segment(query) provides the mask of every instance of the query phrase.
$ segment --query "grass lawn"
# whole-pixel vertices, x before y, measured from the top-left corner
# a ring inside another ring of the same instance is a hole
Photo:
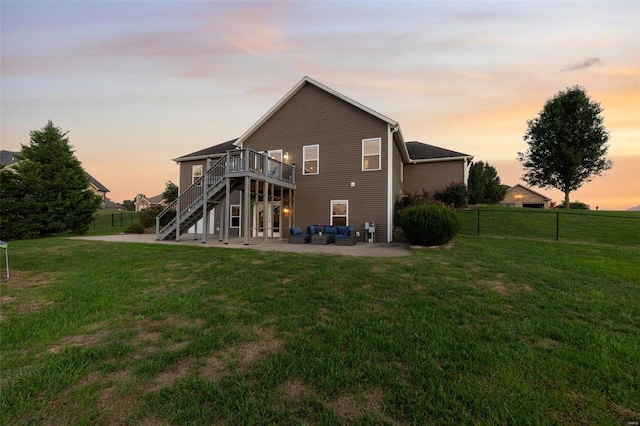
[[[623,424],[640,420],[640,247],[460,235],[449,248],[422,250],[403,258],[361,258],[180,246],[93,242],[56,238],[10,243],[13,278],[0,284],[1,334],[0,424],[436,424]]]
[[[140,223],[139,212],[114,210],[110,209],[101,209],[96,212],[93,220],[90,225],[86,235],[110,235],[123,233],[124,230],[132,223]]]

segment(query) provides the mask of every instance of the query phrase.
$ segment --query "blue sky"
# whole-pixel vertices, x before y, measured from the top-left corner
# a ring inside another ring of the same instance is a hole
[[[602,208],[624,209],[640,203],[640,1],[584,1],[317,2],[101,1],[1,1],[1,148],[15,151],[28,142],[29,131],[41,128],[49,119],[66,130],[85,168],[112,191],[110,197],[118,202],[141,193],[155,195],[163,191],[166,180],[177,182],[178,168],[170,159],[239,136],[306,75],[400,122],[406,140],[418,140],[469,154],[495,165],[504,183],[515,185],[522,173],[515,155],[527,148],[522,140],[527,120],[535,117],[549,98],[570,85],[579,84],[604,108],[605,124],[611,133],[609,153],[615,167],[577,192],[573,197]],[[563,198],[558,191],[546,191],[555,201]]]

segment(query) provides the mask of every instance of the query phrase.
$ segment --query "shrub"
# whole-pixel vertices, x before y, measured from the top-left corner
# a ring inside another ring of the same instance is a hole
[[[455,182],[448,185],[444,191],[436,191],[434,194],[434,199],[443,203],[447,205],[452,206],[456,208],[460,208],[467,207],[468,203],[469,196],[469,192],[466,186],[461,182]]]
[[[124,231],[124,233],[129,234],[143,234],[144,232],[144,228],[141,224],[137,223],[131,223]]]
[[[590,210],[590,206],[587,204],[583,202],[577,201],[573,201],[575,202],[570,202],[570,209]],[[556,208],[562,209],[564,208],[564,204],[563,202],[559,202],[555,207]]]
[[[445,244],[452,240],[456,235],[461,225],[458,217],[455,211],[449,207],[436,204],[427,204],[408,207],[403,212],[400,217],[400,225],[406,237],[412,245],[432,246]]]
[[[142,225],[146,228],[155,226],[155,217],[165,209],[161,206],[155,206],[148,209],[144,210],[140,213],[140,220]],[[173,210],[164,215],[161,219],[160,225],[163,226],[169,223],[175,216],[175,210]]]

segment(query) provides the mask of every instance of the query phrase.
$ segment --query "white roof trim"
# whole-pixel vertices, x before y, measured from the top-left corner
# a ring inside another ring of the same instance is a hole
[[[398,122],[363,105],[340,93],[318,82],[307,76],[305,76],[282,98],[270,109],[252,126],[244,133],[240,136],[234,144],[237,146],[242,147],[245,140],[250,136],[272,116],[288,101],[307,83],[311,84],[352,105],[382,120],[391,125],[398,126]]]
[[[174,159],[170,160],[179,164],[179,163],[183,162],[199,160],[207,159],[212,158],[220,158],[226,155],[226,151],[225,153],[220,153],[204,155],[185,157],[178,157]]]
[[[428,163],[439,162],[450,161],[471,160],[475,157],[474,156],[468,155],[468,156],[446,157],[437,158],[410,160],[410,163],[413,164]]]

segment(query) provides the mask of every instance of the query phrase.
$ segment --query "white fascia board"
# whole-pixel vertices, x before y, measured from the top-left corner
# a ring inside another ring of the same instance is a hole
[[[307,83],[311,84],[348,103],[390,124],[398,126],[397,122],[353,100],[329,87],[322,84],[307,76],[305,76],[271,108],[255,123],[244,133],[238,138],[234,145],[243,149],[243,144],[248,137],[250,136],[270,118]]]
[[[475,157],[473,156],[461,156],[457,157],[452,157],[436,158],[428,159],[412,160],[411,159],[409,163],[413,164],[428,163],[438,162],[453,161],[459,161],[463,160],[470,161]]]
[[[212,154],[208,155],[204,155],[188,157],[179,157],[171,160],[179,164],[182,162],[201,160],[211,159],[216,158],[220,158],[227,154]]]

